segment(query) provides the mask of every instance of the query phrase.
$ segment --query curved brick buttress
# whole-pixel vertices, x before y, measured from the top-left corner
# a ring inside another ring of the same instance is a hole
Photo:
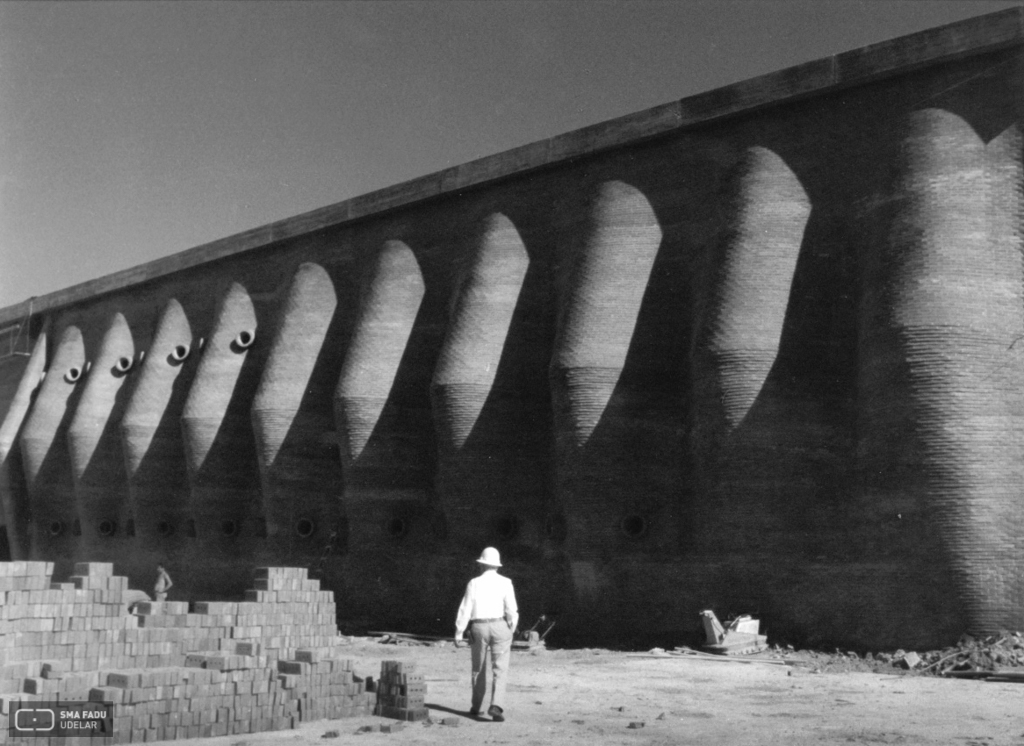
[[[200,596],[229,587],[239,594],[246,588],[255,553],[262,549],[264,543],[258,466],[249,414],[251,397],[260,375],[251,345],[260,345],[255,309],[247,291],[239,283],[232,283],[220,303],[210,337],[207,341],[181,415],[181,424],[190,489],[190,511],[195,520],[194,532],[197,550],[210,557],[211,566],[190,568],[191,596]]]
[[[344,502],[349,525],[349,546],[352,551],[387,550],[395,541],[430,529],[422,519],[429,511],[427,487],[433,476],[426,473],[421,453],[419,412],[414,401],[404,400],[402,394],[412,397],[416,392],[396,392],[395,382],[426,290],[419,265],[410,247],[399,241],[386,241],[378,253],[363,288],[353,336],[344,358],[335,394],[334,409],[345,481]]]
[[[860,455],[864,476],[864,510],[875,517],[890,543],[898,540],[906,555],[900,558],[904,568],[945,569],[945,633],[951,637],[965,628],[979,634],[1024,625],[1024,448],[1024,371],[1021,246],[1021,134],[1015,125],[985,143],[963,119],[945,110],[926,109],[909,114],[890,193],[877,205],[873,221],[882,229],[865,260],[860,349]],[[921,627],[932,644],[943,627],[933,622]]]
[[[644,436],[642,390],[621,383],[642,304],[663,234],[649,201],[638,189],[618,181],[600,183],[586,206],[570,215],[564,234],[569,242],[550,373],[553,402],[556,452],[556,495],[565,512],[567,554],[576,559],[604,557],[651,540],[668,522],[659,520],[656,506],[645,505],[636,483],[636,465],[647,457],[639,445]]]
[[[490,544],[505,544],[528,533],[535,543],[541,536],[542,490],[522,483],[522,476],[532,471],[526,439],[538,437],[530,431],[525,416],[527,407],[510,371],[498,378],[504,354],[511,358],[515,350],[506,351],[514,315],[530,261],[519,233],[508,218],[498,212],[485,218],[457,287],[450,323],[433,378],[431,389],[439,455],[438,490],[449,527],[449,538],[471,551]]]
[[[114,561],[122,556],[128,544],[129,522],[133,520],[128,500],[124,459],[118,429],[126,401],[127,385],[135,363],[135,350],[131,332],[123,315],[116,312],[110,320],[95,358],[85,379],[84,388],[68,429],[67,440],[82,531],[81,558],[90,561]]]
[[[698,315],[692,355],[693,376],[691,448],[704,497],[698,507],[698,528],[693,538],[702,551],[713,554],[730,551],[769,554],[779,551],[774,538],[789,531],[775,525],[783,516],[771,503],[783,492],[792,500],[793,475],[808,471],[808,463],[799,464],[802,443],[786,430],[792,427],[789,417],[803,406],[792,387],[765,388],[777,359],[798,260],[811,210],[810,200],[798,178],[778,154],[757,145],[744,151],[731,171],[726,188],[726,223],[716,248],[710,253],[697,290]],[[760,417],[751,411],[761,401]]]
[[[0,426],[0,502],[12,558],[18,560],[27,558],[29,549],[29,526],[30,515],[21,452],[15,445],[32,402],[32,397],[41,384],[46,363],[47,336],[44,331],[38,337],[19,381],[14,397]]]
[[[701,310],[694,354],[694,441],[704,451],[699,461],[706,463],[747,416],[776,359],[797,260],[811,207],[807,195],[794,174],[779,156],[763,147],[748,148],[733,176],[729,224],[700,299]]]
[[[136,546],[145,551],[182,551],[188,546],[189,494],[180,418],[189,386],[197,369],[201,351],[182,306],[176,299],[171,299],[164,307],[157,323],[154,338],[136,374],[137,379],[121,421],[121,436],[128,481],[129,496],[135,518]]]
[[[332,531],[337,529],[341,520],[342,470],[336,454],[327,439],[334,430],[332,406],[338,368],[329,364],[335,357],[336,340],[327,347],[337,304],[334,284],[325,270],[317,264],[303,263],[293,277],[251,411],[257,446],[269,540],[281,556],[306,557],[308,562],[316,559]]]
[[[69,574],[80,542],[75,530],[80,524],[67,447],[67,429],[84,385],[83,377],[86,360],[83,338],[78,326],[68,326],[60,334],[47,372],[20,436],[20,443],[31,516],[30,555],[32,559],[55,561],[55,575]]]

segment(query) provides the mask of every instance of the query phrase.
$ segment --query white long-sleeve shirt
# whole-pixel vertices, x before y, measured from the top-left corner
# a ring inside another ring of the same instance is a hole
[[[461,638],[470,621],[478,619],[504,618],[514,630],[518,624],[518,609],[512,582],[509,578],[499,575],[495,569],[490,569],[469,581],[457,614],[456,625],[456,638]]]

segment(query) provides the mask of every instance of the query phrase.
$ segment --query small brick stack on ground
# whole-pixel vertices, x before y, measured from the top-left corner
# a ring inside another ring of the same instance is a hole
[[[309,579],[304,568],[259,568],[244,601],[196,602],[190,614],[188,601],[139,603],[134,616],[126,613],[127,578],[114,575],[111,563],[78,563],[68,583],[51,583],[52,563],[38,562],[0,562],[0,743],[23,743],[42,746],[52,739],[8,740],[9,715],[17,702],[62,701],[106,702],[113,704],[114,732],[109,744],[236,734],[295,727],[300,721],[370,715],[376,698],[354,672],[352,662],[339,656],[333,592],[319,590],[319,581]]]
[[[402,720],[415,721],[426,719],[429,713],[425,706],[426,684],[423,674],[416,672],[414,663],[392,660],[382,662],[380,678],[377,684],[377,703],[373,713],[380,716]]]

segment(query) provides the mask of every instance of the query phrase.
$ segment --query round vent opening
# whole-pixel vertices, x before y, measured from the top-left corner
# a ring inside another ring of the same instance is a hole
[[[255,332],[252,330],[242,330],[237,335],[232,342],[232,347],[237,351],[245,350],[252,346],[255,340]]]
[[[168,361],[172,364],[183,362],[190,354],[190,345],[180,344],[175,346],[169,354]]]
[[[401,517],[394,517],[387,524],[388,534],[395,538],[400,538],[406,535],[409,527],[407,520]]]
[[[632,539],[636,539],[645,535],[647,531],[647,522],[641,515],[629,515],[622,519],[620,526],[623,533],[628,537]]]

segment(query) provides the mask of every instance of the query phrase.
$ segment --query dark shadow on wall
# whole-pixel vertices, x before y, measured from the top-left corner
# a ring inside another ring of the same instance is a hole
[[[480,506],[477,528],[492,532],[491,542],[502,550],[507,573],[516,581],[522,613],[537,616],[544,611],[555,586],[558,544],[545,544],[541,534],[549,492],[550,402],[547,385],[547,368],[550,351],[550,291],[545,269],[536,259],[536,252],[544,252],[551,241],[546,218],[550,210],[550,179],[539,179],[509,198],[506,190],[485,191],[467,205],[377,226],[357,241],[369,257],[386,240],[403,240],[413,251],[422,273],[425,292],[381,416],[352,471],[367,470],[359,479],[373,479],[382,492],[412,490],[423,493],[423,503],[396,505],[409,529],[404,535],[388,537],[381,526],[373,556],[346,558],[354,583],[357,572],[364,576],[352,590],[359,605],[375,600],[366,613],[396,624],[403,621],[419,630],[448,630],[466,582],[475,572],[474,560],[484,545],[463,546],[452,529],[450,517],[439,512],[451,495],[438,493],[447,487],[438,480],[438,443],[434,428],[430,386],[450,322],[451,301],[457,288],[457,268],[470,259],[467,253],[484,217],[500,210],[517,226],[531,259],[500,356],[493,386],[459,454],[468,466],[447,474],[460,492]],[[497,504],[523,520],[513,537],[499,535],[500,522],[488,520],[489,505]],[[381,470],[381,458],[402,468]]]
[[[337,299],[337,305],[319,348],[307,351],[316,357],[296,412],[283,438],[273,463],[267,465],[275,500],[286,502],[296,500],[300,507],[295,524],[281,527],[286,534],[266,550],[275,560],[310,567],[310,576],[321,580],[321,588],[332,589],[340,584],[341,560],[348,551],[349,526],[343,503],[344,479],[333,418],[333,403],[343,355],[352,337],[352,322],[358,298],[357,286],[349,277],[331,276]],[[309,535],[300,532],[303,518],[312,522]]]
[[[134,542],[134,518],[128,498],[128,488],[120,436],[120,418],[130,393],[131,382],[125,382],[110,401],[109,413],[93,452],[76,484],[75,493],[80,505],[97,507],[86,507],[87,515],[81,522],[83,548],[80,553],[82,561],[116,563],[116,573],[129,576],[129,582],[134,586],[146,579],[129,561],[131,547]],[[90,375],[111,375],[109,371],[96,371],[95,366]],[[111,532],[108,536],[103,533],[108,526]]]
[[[415,506],[404,499],[389,517],[405,520],[406,532],[392,537],[397,544],[394,550],[403,553],[435,550],[437,542],[443,539],[444,532],[437,520],[436,500],[433,491],[433,474],[436,467],[434,439],[430,410],[429,383],[439,344],[440,330],[432,317],[438,301],[432,297],[436,292],[428,278],[425,263],[414,239],[403,240],[415,255],[423,271],[425,291],[396,371],[393,383],[379,417],[360,455],[353,463],[352,471],[371,470],[374,486],[383,490],[408,491],[417,494]]]
[[[548,269],[540,260],[548,248],[541,243],[549,240],[537,213],[544,207],[535,194],[525,205],[518,199],[507,200],[512,209],[506,211],[527,252],[528,263],[501,349],[493,382],[463,445],[449,456],[445,475],[448,485],[458,493],[446,497],[458,508],[476,513],[473,526],[451,550],[461,555],[477,554],[486,545],[498,546],[506,557],[530,563],[543,561],[547,542],[545,530],[550,488],[550,399],[547,382],[547,368],[550,351],[548,316],[550,292]],[[479,249],[480,226],[490,213],[478,208],[466,221],[466,235],[473,237],[458,248],[461,259],[456,272],[463,274]],[[512,216],[520,213],[523,229]]]
[[[753,406],[722,448],[714,487],[701,520],[706,553],[726,554],[710,600],[720,608],[762,614],[776,636],[799,643],[870,645],[946,644],[963,630],[962,602],[950,593],[950,558],[929,507],[913,496],[936,477],[923,463],[897,463],[898,453],[918,451],[919,425],[908,421],[870,461],[858,452],[858,441],[864,438],[862,372],[877,363],[861,358],[865,262],[885,239],[887,218],[871,209],[891,193],[904,131],[893,124],[915,107],[940,105],[962,116],[986,142],[1017,121],[1015,98],[978,85],[977,69],[958,74],[966,85],[903,79],[869,100],[852,91],[795,107],[769,123],[749,126],[745,142],[773,149],[789,165],[810,197],[813,208],[800,252],[777,360]],[[908,392],[905,361],[894,368],[889,386]]]
[[[173,525],[173,553],[187,551],[181,542],[186,536],[189,505],[189,486],[180,421],[181,414],[198,362],[200,351],[194,349],[183,365],[189,367],[172,382],[170,397],[153,432],[150,446],[140,460],[132,479],[146,491],[146,501],[162,500],[171,503],[167,512],[183,518],[180,523]]]
[[[70,385],[64,377],[70,368],[83,369],[85,358],[85,347],[70,324],[64,324],[53,339],[59,340],[54,347],[47,369],[47,378],[41,386],[22,428],[22,437],[28,436],[31,440],[22,440],[18,443],[26,469],[34,462],[38,465],[34,476],[25,473],[28,490],[31,542],[30,559],[55,562],[54,578],[62,579],[70,575],[80,544],[80,533],[75,531],[79,521],[74,494],[73,479],[67,444],[67,432],[83,391],[83,383],[79,380],[61,403],[59,414],[53,412],[54,403],[61,399],[63,387]],[[40,460],[36,448],[40,445],[41,435],[50,437]],[[51,527],[59,527],[59,533],[51,532]],[[55,414],[60,418],[53,426]],[[26,457],[26,449],[32,454]]]
[[[260,483],[255,441],[250,418],[250,407],[266,360],[279,299],[251,297],[256,320],[254,344],[245,351],[245,358],[235,379],[217,431],[198,471],[191,478],[190,500],[196,520],[195,548],[207,563],[202,566],[191,563],[177,570],[185,590],[193,597],[209,599],[240,599],[252,584],[252,569],[264,556],[265,545]],[[216,377],[203,381],[197,374],[191,386],[217,386],[221,383]],[[218,352],[209,341],[204,348],[204,356]],[[231,349],[219,354],[239,354],[232,343]],[[218,297],[224,298],[229,291],[224,287]],[[226,333],[215,328],[210,334]],[[173,576],[176,568],[168,567]]]
[[[357,364],[359,372],[348,371],[342,398],[335,400],[335,408],[343,408],[354,421],[335,423],[360,439],[366,418],[376,417],[358,454],[349,454],[344,466],[345,506],[349,528],[349,550],[340,569],[344,614],[364,625],[396,624],[421,626],[437,616],[437,584],[447,577],[443,552],[446,526],[434,492],[435,448],[429,397],[430,380],[444,328],[437,317],[446,295],[436,284],[444,282],[443,269],[431,255],[444,245],[449,226],[428,213],[373,226],[355,239],[360,278],[359,308],[351,319],[353,338],[362,333],[361,349],[345,351],[343,367]],[[403,344],[399,360],[378,360],[373,345],[394,345]],[[422,296],[401,287],[404,275],[414,271],[422,280]],[[392,382],[385,395],[378,380],[393,375]],[[362,332],[354,327],[358,322],[369,325]],[[373,381],[364,370],[372,367]],[[358,354],[354,364],[347,355]],[[415,313],[410,327],[407,317]]]
[[[689,354],[692,320],[691,285],[697,259],[720,231],[723,170],[735,156],[722,142],[687,140],[674,147],[670,157],[654,148],[641,148],[593,165],[572,191],[578,196],[561,208],[581,214],[593,208],[586,201],[601,184],[616,181],[638,190],[654,215],[662,234],[640,300],[621,371],[593,430],[581,445],[564,438],[558,449],[560,497],[567,511],[586,504],[585,535],[579,535],[580,521],[568,515],[570,530],[577,523],[576,535],[567,536],[570,592],[566,606],[576,618],[562,636],[568,645],[602,640],[649,640],[661,632],[680,629],[679,609],[705,581],[696,573],[681,579],[680,564],[694,557],[693,523],[698,495],[686,442],[691,376]],[[558,276],[561,297],[567,294],[571,263],[565,253]],[[573,237],[561,234],[561,251],[572,245]]]
[[[9,499],[14,500],[14,513],[16,525],[6,525],[7,531],[15,536],[19,545],[24,556],[11,557],[11,559],[26,560],[31,555],[32,537],[32,521],[31,504],[24,469],[24,462],[20,442],[28,417],[41,389],[41,384],[30,393],[30,403],[6,458],[7,479],[10,492]]]
[[[798,256],[777,355],[756,398],[742,421],[720,442],[708,468],[710,474],[696,522],[700,528],[694,540],[705,556],[717,559],[720,573],[705,603],[710,608],[729,609],[770,619],[774,634],[798,635],[807,620],[790,610],[801,607],[800,599],[786,591],[809,562],[842,561],[841,554],[850,550],[849,544],[836,541],[835,530],[845,524],[855,485],[851,478],[853,404],[855,361],[850,336],[853,307],[850,296],[834,290],[845,285],[836,274],[836,258],[819,250],[830,240],[831,226],[812,208]]]
[[[513,578],[523,619],[561,611],[568,580],[560,535],[552,531],[551,410],[548,370],[551,348],[552,291],[548,258],[554,253],[549,225],[552,196],[550,179],[538,178],[512,195],[503,192],[500,200],[486,196],[461,220],[460,239],[453,247],[459,253],[455,273],[463,278],[484,247],[483,226],[497,213],[507,217],[526,254],[527,265],[502,342],[494,378],[464,442],[457,449],[443,443],[437,486],[449,513],[449,540],[446,549],[459,569],[446,591],[446,607],[454,614],[471,573],[471,563],[486,545],[499,548],[504,566],[502,572]],[[465,394],[455,385],[446,393],[435,391],[435,407],[452,396],[479,396],[471,384]],[[448,304],[452,314],[456,311],[454,302]],[[453,287],[453,302],[460,288]],[[501,292],[495,286],[486,292]]]

